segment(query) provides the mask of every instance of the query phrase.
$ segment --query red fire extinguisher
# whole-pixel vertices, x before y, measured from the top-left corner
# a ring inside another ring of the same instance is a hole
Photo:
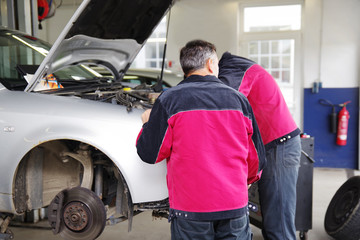
[[[337,135],[336,144],[339,145],[343,146],[346,145],[347,141],[348,123],[350,117],[349,113],[346,108],[346,105],[352,101],[348,101],[342,104],[343,108],[340,111],[338,115],[338,120]]]

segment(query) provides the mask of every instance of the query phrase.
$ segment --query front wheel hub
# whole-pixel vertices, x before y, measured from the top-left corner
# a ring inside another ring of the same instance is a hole
[[[80,187],[76,187],[71,189],[65,189],[55,196],[49,207],[49,222],[55,234],[59,233],[62,238],[69,240],[94,240],[103,232],[106,222],[106,214],[105,207],[102,201],[95,193],[88,189]]]
[[[84,229],[87,225],[89,220],[89,210],[87,206],[82,203],[78,202],[71,202],[65,207],[64,212],[64,222],[66,226],[70,229],[74,231],[80,231]]]

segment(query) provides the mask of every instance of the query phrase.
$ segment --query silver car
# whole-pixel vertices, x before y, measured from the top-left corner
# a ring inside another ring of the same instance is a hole
[[[95,239],[101,234],[106,223],[116,223],[128,219],[130,228],[133,215],[147,209],[167,210],[166,163],[148,165],[139,159],[135,148],[136,139],[142,125],[140,117],[145,108],[150,107],[156,96],[154,89],[146,84],[135,86],[129,85],[124,76],[135,57],[155,27],[172,5],[172,0],[154,0],[150,1],[136,0],[118,1],[84,0],[49,52],[46,43],[26,35],[0,28],[0,163],[0,205],[2,234],[11,234],[7,226],[14,215],[20,215],[32,210],[48,207],[48,216],[53,232],[67,239]],[[96,64],[111,72],[112,77],[104,77],[92,69]]]

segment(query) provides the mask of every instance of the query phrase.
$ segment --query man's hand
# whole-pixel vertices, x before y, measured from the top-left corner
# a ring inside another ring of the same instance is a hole
[[[148,122],[150,116],[151,110],[152,109],[149,109],[145,111],[141,116],[141,118],[144,125],[147,121]]]

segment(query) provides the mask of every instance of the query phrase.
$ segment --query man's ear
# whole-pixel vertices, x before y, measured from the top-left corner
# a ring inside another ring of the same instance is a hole
[[[213,61],[215,61],[211,58],[210,58],[206,61],[206,65],[205,65],[207,70],[211,73],[215,73],[214,72],[213,66],[214,67]]]

